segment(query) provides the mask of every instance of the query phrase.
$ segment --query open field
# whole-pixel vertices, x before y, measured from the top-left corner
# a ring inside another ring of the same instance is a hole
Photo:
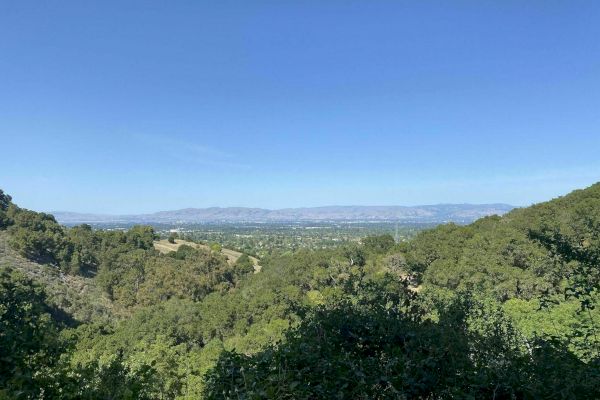
[[[192,247],[210,250],[210,247],[206,245],[196,243],[189,241],[178,239],[175,240],[175,243],[171,243],[164,239],[163,240],[155,241],[154,246],[157,250],[164,254],[168,253],[172,251],[176,251],[180,246],[185,244]],[[235,263],[243,253],[230,249],[223,248],[221,252],[227,259],[228,263],[231,265]],[[259,265],[259,261],[256,257],[248,256],[252,261],[254,265],[255,273],[261,271],[261,266]]]

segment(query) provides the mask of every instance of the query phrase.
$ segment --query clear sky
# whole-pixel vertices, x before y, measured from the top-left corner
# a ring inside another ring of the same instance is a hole
[[[339,204],[400,205],[457,202],[505,202],[521,206],[547,199],[600,180],[600,1],[248,1],[77,1],[0,1],[0,187],[12,195],[17,203],[29,209],[119,213],[137,213],[188,207],[221,206],[255,206],[272,208]]]

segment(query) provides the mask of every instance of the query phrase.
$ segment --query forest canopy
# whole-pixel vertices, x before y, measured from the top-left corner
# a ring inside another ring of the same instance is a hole
[[[0,189],[0,398],[22,399],[199,399],[260,399],[549,398],[600,398],[600,316],[597,308],[600,283],[600,183],[548,202],[481,219],[467,226],[447,224],[419,233],[413,240],[397,243],[391,235],[370,236],[332,249],[277,252],[261,260],[262,269],[256,273],[247,254],[230,264],[216,244],[205,248],[183,245],[164,255],[154,249],[156,234],[150,226],[136,226],[126,230],[97,230],[88,225],[63,227],[50,215],[20,208]]]

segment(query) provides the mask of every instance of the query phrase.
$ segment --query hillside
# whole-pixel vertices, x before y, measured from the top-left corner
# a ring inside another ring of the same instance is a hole
[[[82,214],[70,212],[52,212],[58,221],[65,224],[118,222],[123,223],[191,223],[214,222],[263,222],[318,221],[388,221],[411,222],[448,222],[467,223],[488,215],[502,215],[515,207],[504,204],[440,204],[410,207],[404,206],[336,206],[305,208],[291,208],[276,210],[238,207],[224,208],[215,207],[211,208],[193,208],[171,211],[164,211],[151,214],[129,215]]]
[[[600,307],[600,183],[553,200],[498,216],[486,216],[469,225],[446,224],[421,232],[411,241],[396,243],[391,235],[370,236],[332,249],[286,251],[261,259],[261,273],[257,273],[250,258],[227,259],[227,255],[185,242],[159,241],[151,226],[136,226],[126,230],[95,230],[86,225],[68,228],[58,224],[52,216],[19,208],[0,192],[1,253],[0,298],[10,311],[0,315],[0,322],[7,335],[0,334],[0,352],[10,355],[4,375],[0,374],[0,389],[14,396],[60,398],[219,399],[260,398],[314,399],[347,398],[389,400],[401,398],[427,399],[484,398],[521,399],[553,398],[600,399]],[[44,302],[57,304],[82,323],[70,328],[44,313]],[[4,271],[5,267],[16,268],[35,279],[34,284]],[[89,313],[105,302],[119,313]]]
[[[187,245],[195,248],[199,248],[205,250],[210,250],[209,246],[188,241],[180,239],[175,239],[173,244],[167,240],[163,239],[154,242],[154,248],[164,254],[167,254],[174,251],[176,252],[181,245]],[[231,249],[223,248],[219,252],[226,257],[229,264],[234,265],[243,254],[243,253]],[[256,257],[248,256],[253,263],[255,272],[259,272],[261,268],[259,261]]]
[[[515,297],[533,297],[547,290],[554,291],[559,290],[557,279],[564,273],[563,268],[540,242],[539,234],[548,231],[560,233],[572,241],[595,243],[597,233],[591,221],[600,220],[600,183],[583,190],[578,190],[556,199],[520,209],[516,209],[501,217],[485,217],[467,226],[445,225],[421,233],[409,244],[407,253],[408,269],[421,277],[425,285],[442,287],[453,291],[470,287],[480,287],[495,293],[500,300]]]
[[[0,230],[0,267],[10,267],[22,273],[44,288],[48,296],[49,303],[69,315],[77,321],[84,322],[101,319],[111,319],[117,311],[108,297],[92,278],[67,274],[52,266],[40,264],[27,259],[18,254],[8,243],[8,232]]]

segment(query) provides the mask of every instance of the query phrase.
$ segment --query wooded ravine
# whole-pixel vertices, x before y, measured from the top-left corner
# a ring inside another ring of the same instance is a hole
[[[179,243],[172,252],[154,248],[158,237],[151,226],[135,226],[127,230],[96,230],[85,224],[69,228],[58,224],[52,215],[19,208],[7,194],[0,192],[0,399],[526,399],[600,399],[600,313],[598,309],[600,281],[600,183],[559,198],[498,216],[484,217],[469,225],[444,224],[418,233],[412,240],[396,243],[391,235],[367,236],[360,241],[325,250],[280,251],[260,259],[260,273],[254,273],[257,260],[244,254],[229,259],[218,249]]]

